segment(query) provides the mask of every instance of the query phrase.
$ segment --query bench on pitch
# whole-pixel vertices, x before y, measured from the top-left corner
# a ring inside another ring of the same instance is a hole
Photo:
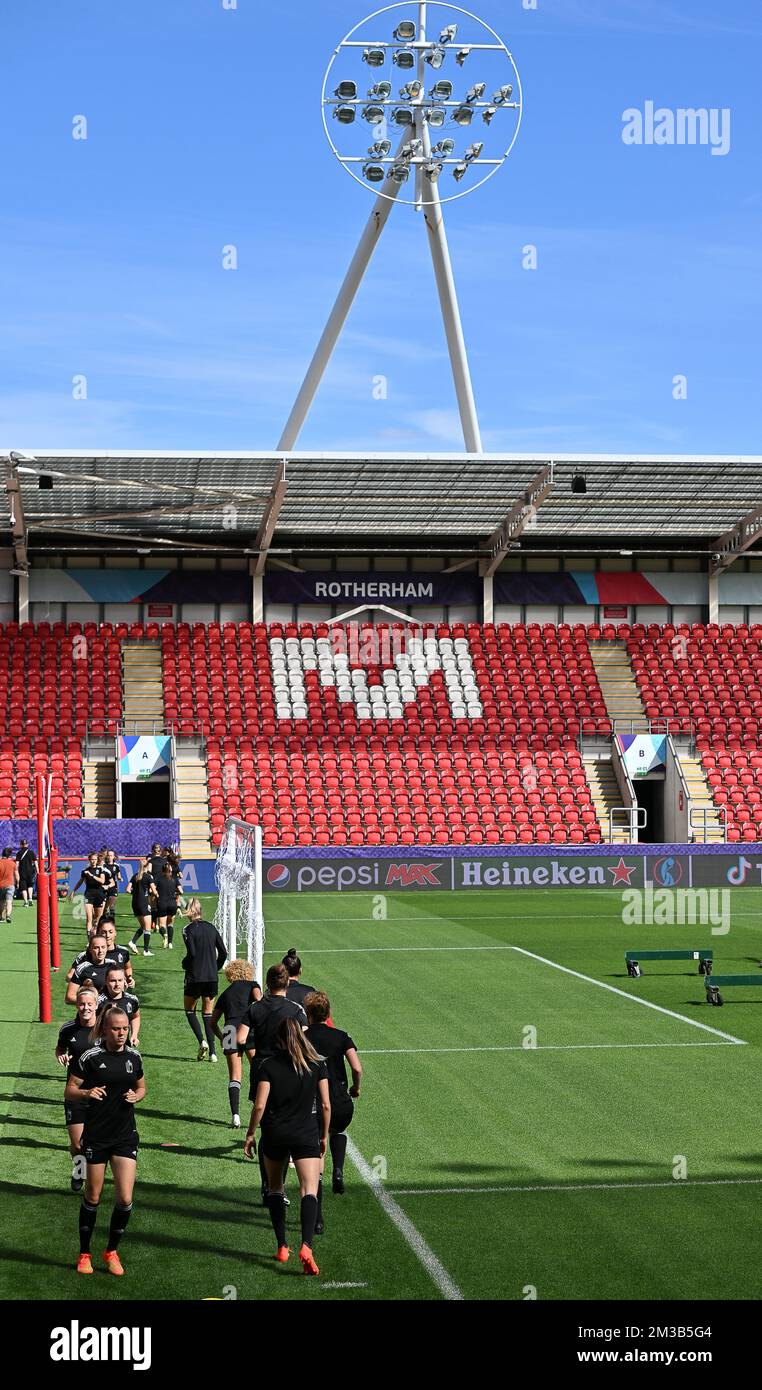
[[[712,974],[713,952],[710,948],[699,950],[633,950],[625,952],[625,959],[628,975],[634,978],[640,977],[643,973],[639,963],[644,960],[693,960],[699,962],[698,969],[699,974],[708,976]]]
[[[743,974],[714,976],[705,980],[707,1003],[716,1006],[720,1006],[725,1002],[719,988],[740,986],[755,987],[762,987],[762,972],[755,974]]]

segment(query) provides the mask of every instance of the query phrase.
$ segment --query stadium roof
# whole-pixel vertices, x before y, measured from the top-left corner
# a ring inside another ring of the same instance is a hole
[[[611,550],[611,542],[650,552],[677,548],[709,552],[714,541],[762,503],[762,456],[680,456],[489,454],[407,454],[108,452],[41,451],[15,457],[30,554],[66,549],[194,551],[255,555],[345,551],[480,554],[512,513],[525,515],[518,531],[522,551]],[[553,479],[530,518],[525,500],[550,464]],[[572,478],[582,473],[587,492],[572,492]],[[52,490],[40,490],[39,474],[52,478]]]

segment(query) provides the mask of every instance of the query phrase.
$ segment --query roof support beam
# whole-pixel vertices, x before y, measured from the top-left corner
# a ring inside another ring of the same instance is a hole
[[[712,555],[711,568],[714,573],[721,573],[762,536],[762,505],[745,514],[735,527],[721,535],[711,547]]]
[[[288,487],[286,479],[286,462],[283,458],[278,466],[269,501],[259,527],[253,548],[260,552],[255,562],[254,575],[263,575],[269,549]]]
[[[539,507],[552,489],[554,480],[553,463],[549,462],[535,477],[521,495],[503,522],[483,544],[482,548],[486,553],[481,565],[482,576],[486,579],[492,577],[511,547],[533,520]]]

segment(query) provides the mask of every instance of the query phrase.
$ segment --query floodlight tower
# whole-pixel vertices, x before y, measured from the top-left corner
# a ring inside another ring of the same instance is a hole
[[[499,35],[477,16],[443,0],[417,0],[417,22],[407,17],[396,25],[391,42],[354,38],[357,32],[388,11],[413,8],[398,1],[361,21],[338,45],[329,64],[323,84],[322,104],[324,129],[334,154],[361,187],[378,186],[375,205],[362,235],[278,445],[280,453],[293,449],[395,202],[405,202],[424,214],[466,450],[472,454],[482,453],[481,436],[442,205],[475,190],[503,166],[518,136],[522,111],[521,82],[513,57]],[[451,54],[460,70],[473,53],[488,54],[511,70],[499,72],[500,82],[491,100],[484,100],[488,85],[480,80],[471,85],[463,101],[454,97],[455,81],[439,75]],[[360,98],[357,80],[343,78],[331,94],[328,83],[338,57],[360,56],[373,76],[392,57],[392,78],[377,81],[369,90],[367,99]],[[336,121],[340,132],[358,128],[357,115],[372,129],[375,140],[365,155],[339,153],[332,136],[327,116]],[[442,137],[433,145],[430,131],[444,127],[448,116],[459,131],[468,130],[479,113],[486,128],[483,136],[458,155],[453,138]],[[483,157],[484,143],[493,132],[494,117],[512,112],[513,126],[507,149],[503,138],[498,157]],[[459,186],[476,167],[488,170],[475,184],[443,197],[440,190],[441,175],[449,168]],[[464,16],[493,40],[455,43],[460,25],[452,16]],[[395,69],[406,77],[398,99],[394,98]],[[402,132],[396,152],[389,128],[390,122]],[[413,172],[414,198],[400,197]],[[432,12],[449,12],[443,25],[434,22]],[[434,83],[427,95],[426,85],[431,75]]]

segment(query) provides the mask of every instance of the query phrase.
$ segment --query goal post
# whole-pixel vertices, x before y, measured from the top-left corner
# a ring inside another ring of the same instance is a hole
[[[226,945],[229,959],[246,958],[253,964],[255,979],[262,985],[265,930],[262,903],[262,842],[261,827],[230,817],[226,822],[215,865],[215,878],[218,890],[218,902],[215,914],[215,923]]]

